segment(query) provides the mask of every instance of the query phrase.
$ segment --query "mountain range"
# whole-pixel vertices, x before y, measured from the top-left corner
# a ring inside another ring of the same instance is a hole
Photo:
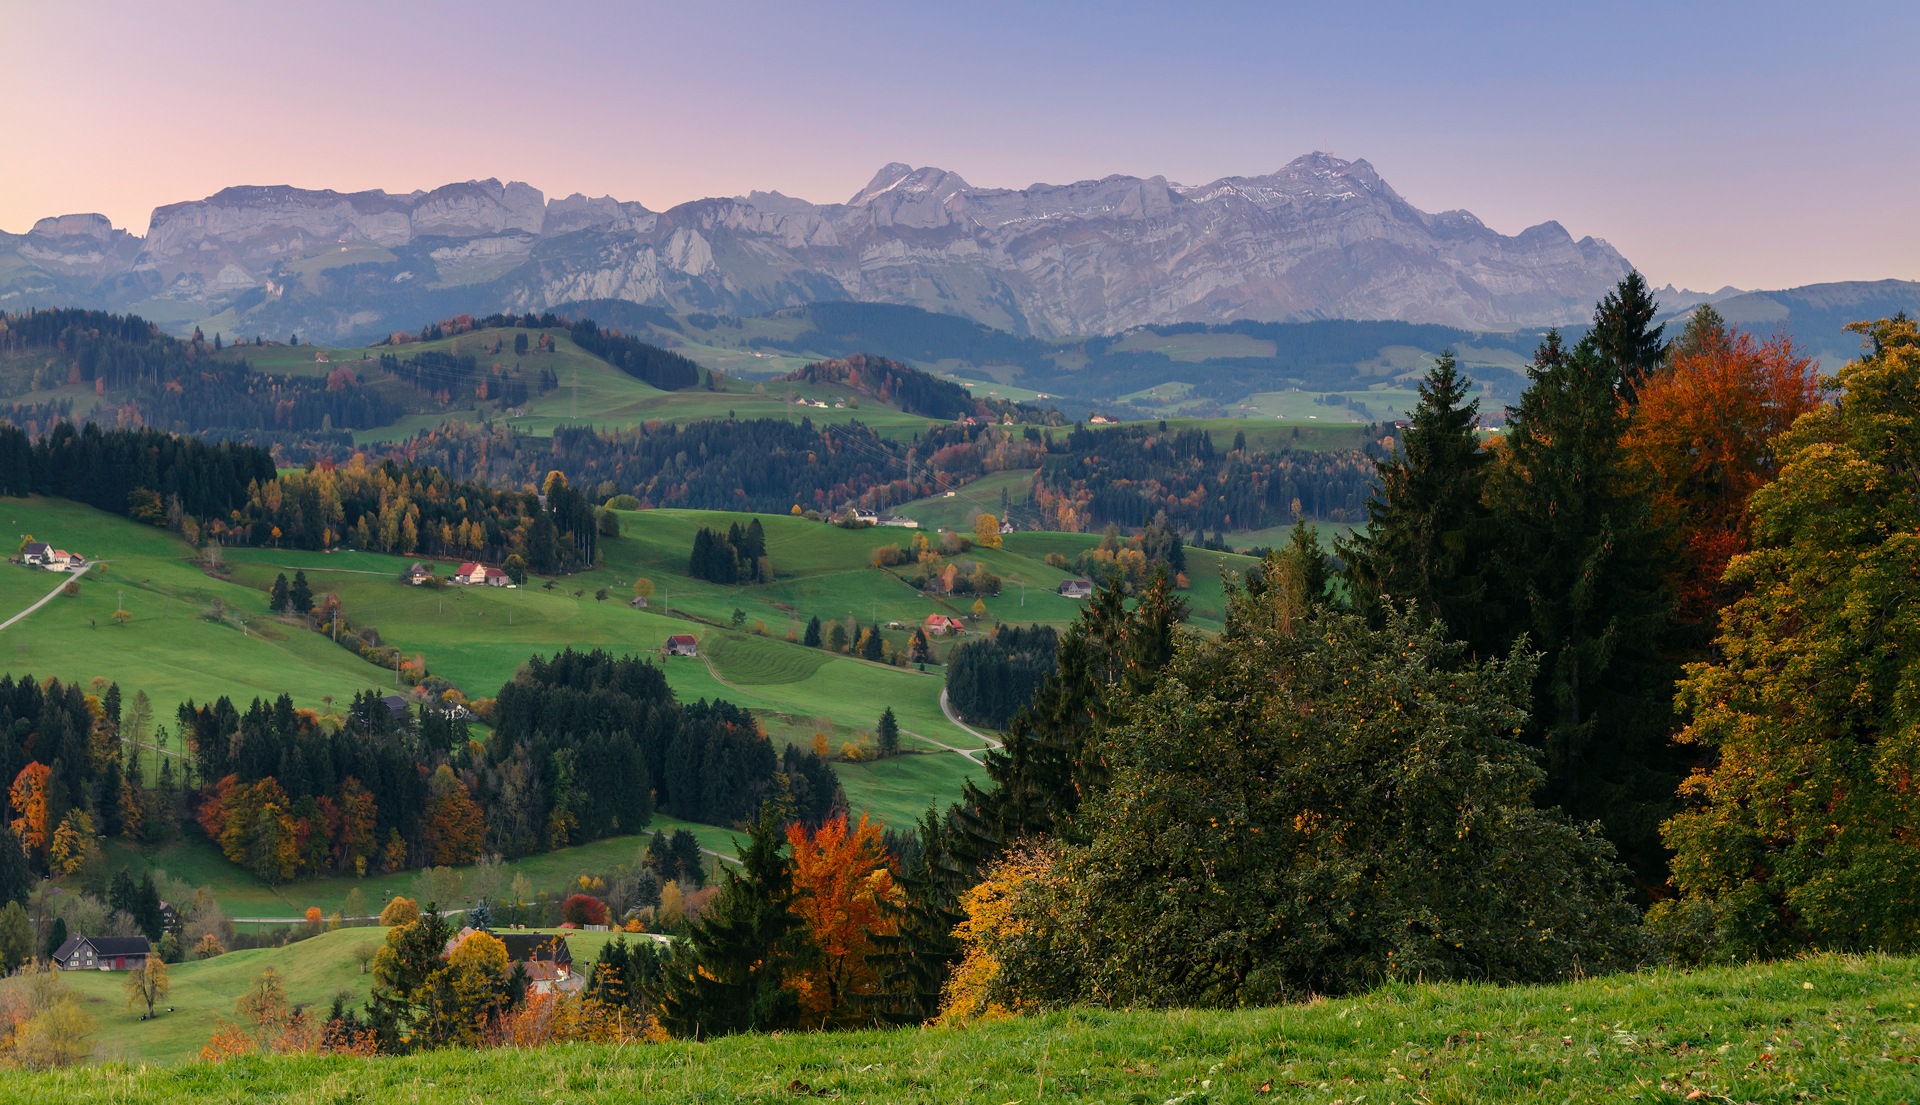
[[[202,323],[246,336],[296,331],[330,341],[360,338],[462,312],[536,311],[585,300],[622,300],[677,311],[748,315],[820,301],[855,300],[911,305],[1035,337],[1108,334],[1149,323],[1387,319],[1492,331],[1580,322],[1631,266],[1611,245],[1547,222],[1507,237],[1463,210],[1426,214],[1403,199],[1366,163],[1311,153],[1268,175],[1223,178],[1197,187],[1131,175],[1016,190],[974,187],[953,171],[891,163],[845,203],[817,204],[771,192],[697,200],[660,212],[609,197],[552,199],[527,184],[483,179],[405,194],[246,186],[156,208],[143,238],[90,213],[41,219],[27,234],[0,234],[0,309],[73,304],[132,311],[176,328]]]

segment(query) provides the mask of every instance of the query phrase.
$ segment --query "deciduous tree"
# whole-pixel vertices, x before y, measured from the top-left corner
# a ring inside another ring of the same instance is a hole
[[[1920,944],[1920,859],[1911,838],[1920,810],[1913,774],[1920,751],[1913,690],[1920,680],[1920,431],[1920,338],[1912,321],[1898,318],[1865,325],[1867,355],[1837,373],[1838,402],[1807,412],[1775,446],[1782,461],[1779,476],[1750,497],[1755,551],[1733,559],[1728,575],[1745,592],[1723,616],[1714,660],[1690,665],[1680,693],[1689,719],[1680,739],[1708,754],[1684,788],[1690,805],[1664,826],[1682,901],[1657,906],[1649,921],[1687,957],[1779,956],[1804,949],[1912,949]]]
[[[786,834],[794,864],[794,910],[802,919],[817,958],[793,975],[793,984],[808,1022],[817,1027],[842,1026],[872,1021],[872,1008],[861,1001],[879,993],[879,971],[868,961],[875,934],[892,934],[892,924],[880,911],[880,904],[894,897],[892,875],[879,824],[870,823],[864,814],[855,827],[841,814],[812,831],[799,824],[788,825]]]

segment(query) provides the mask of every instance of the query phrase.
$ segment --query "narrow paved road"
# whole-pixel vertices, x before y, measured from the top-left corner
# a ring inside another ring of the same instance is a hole
[[[85,575],[98,561],[84,564],[78,571],[67,573],[65,579],[44,597],[31,606],[0,624],[0,630],[3,630],[34,612],[58,595],[68,582],[76,580]]]
[[[989,749],[965,749],[953,746],[911,730],[901,728],[900,733],[959,755],[977,766],[980,762],[975,755]],[[705,664],[710,674],[719,683],[740,694],[758,698],[776,705],[783,705],[776,699],[747,690],[729,682],[719,674],[709,658],[702,654],[697,657]],[[941,705],[949,720],[965,731],[985,741],[994,748],[1000,747],[999,743],[960,723],[946,703],[946,693],[943,687],[941,694]]]
[[[945,715],[951,723],[986,743],[994,749],[1003,747],[1002,742],[968,726],[963,721],[950,705],[947,692],[943,687],[940,697],[940,704]]]

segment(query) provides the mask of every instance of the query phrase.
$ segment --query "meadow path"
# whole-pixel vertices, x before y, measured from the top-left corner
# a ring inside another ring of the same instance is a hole
[[[85,575],[99,560],[84,565],[77,571],[68,573],[65,579],[44,597],[29,607],[0,624],[0,631],[5,629],[36,611],[59,594],[64,588],[67,582],[74,581]]]
[[[995,750],[1003,747],[1002,742],[968,726],[963,721],[950,705],[946,689],[943,687],[939,699],[942,710],[949,721],[954,725],[988,744]]]

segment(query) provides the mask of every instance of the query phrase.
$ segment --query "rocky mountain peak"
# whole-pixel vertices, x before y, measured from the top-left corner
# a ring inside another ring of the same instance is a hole
[[[43,218],[35,223],[30,233],[52,237],[88,237],[103,241],[111,239],[115,234],[110,221],[106,216],[96,213],[86,213]]]
[[[860,207],[888,193],[902,193],[918,197],[931,195],[935,200],[943,200],[952,194],[971,190],[971,186],[956,173],[930,166],[916,169],[903,163],[895,162],[883,167],[863,190],[849,200],[845,206]]]

